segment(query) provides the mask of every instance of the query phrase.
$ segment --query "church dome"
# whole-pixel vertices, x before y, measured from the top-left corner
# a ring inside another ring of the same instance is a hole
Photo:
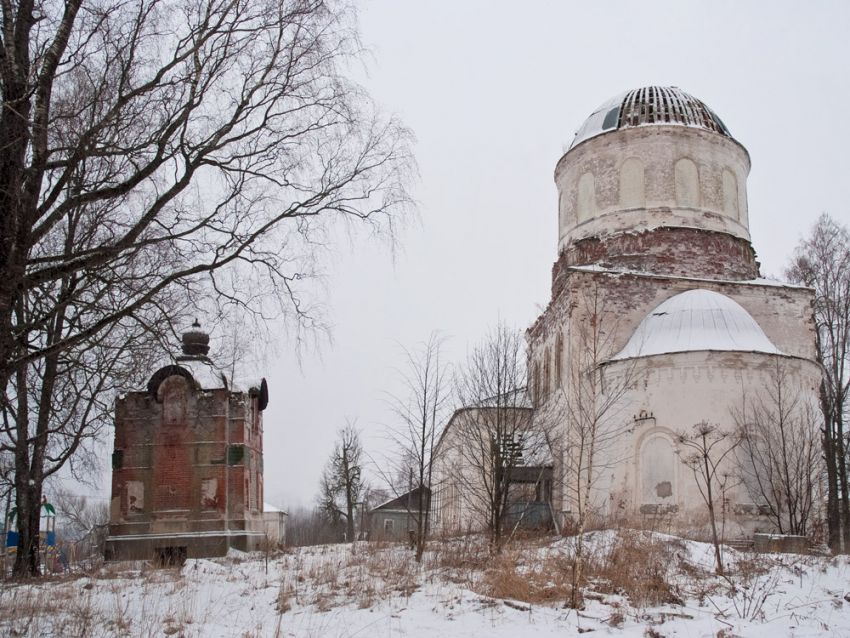
[[[570,148],[574,147],[586,140],[609,131],[648,125],[677,125],[696,128],[714,132],[732,138],[731,134],[717,115],[702,101],[686,93],[677,87],[660,87],[653,86],[635,89],[616,96],[603,104],[590,115],[576,134]]]
[[[741,306],[729,297],[709,290],[695,289],[678,294],[664,301],[643,319],[626,345],[612,360],[617,360],[671,353],[697,351],[731,351],[782,354],[771,342],[751,315]]]
[[[182,335],[182,351],[184,356],[191,357],[206,357],[209,352],[209,344],[210,338],[208,334],[202,330],[199,322],[196,318],[191,329]]]

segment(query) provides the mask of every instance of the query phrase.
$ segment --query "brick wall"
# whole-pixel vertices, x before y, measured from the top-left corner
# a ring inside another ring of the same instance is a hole
[[[131,392],[116,402],[110,535],[174,532],[210,531],[221,529],[249,529],[262,518],[262,414],[257,407],[258,399],[250,393],[231,392],[226,389],[199,390],[190,376],[174,374],[164,378],[152,392]]]

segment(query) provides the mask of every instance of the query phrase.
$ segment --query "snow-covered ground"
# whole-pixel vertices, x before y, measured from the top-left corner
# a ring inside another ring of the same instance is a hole
[[[508,547],[500,557],[489,557],[484,541],[476,537],[433,543],[420,566],[403,546],[363,543],[305,548],[272,557],[234,553],[223,560],[189,559],[181,569],[155,569],[139,565],[108,565],[95,576],[80,576],[24,584],[4,583],[0,589],[0,634],[11,636],[206,636],[391,637],[489,636],[500,637],[594,635],[715,637],[850,636],[850,560],[846,557],[756,555],[726,550],[728,580],[713,575],[713,547],[658,534],[619,531],[590,533],[584,538],[591,558],[583,610],[565,609],[575,539],[531,540]]]

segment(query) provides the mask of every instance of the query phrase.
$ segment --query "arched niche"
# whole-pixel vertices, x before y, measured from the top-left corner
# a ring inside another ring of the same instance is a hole
[[[567,191],[562,191],[559,196],[559,214],[560,224],[562,229],[566,228],[572,225],[576,222],[574,209],[571,208],[569,194]]]
[[[189,395],[191,391],[190,380],[181,375],[175,374],[166,378],[159,386],[157,393],[157,398],[162,405],[162,422],[164,426],[182,426],[186,424]]]
[[[682,158],[677,161],[675,165],[675,183],[676,201],[679,206],[692,207],[698,207],[700,204],[700,191],[698,170],[696,164],[691,160],[687,158]]]
[[[621,207],[629,208],[645,207],[645,201],[644,165],[638,158],[628,158],[623,163],[620,170],[619,197]]]
[[[560,387],[562,382],[563,348],[563,334],[559,331],[556,337],[554,357],[554,373],[556,389]]]
[[[737,180],[734,174],[729,169],[724,169],[722,173],[723,210],[725,214],[737,220],[740,218],[738,198],[738,189]]]
[[[640,459],[639,501],[641,505],[674,505],[676,501],[676,475],[677,459],[672,441],[665,433],[656,433],[650,435],[642,442],[639,453]]]
[[[592,173],[585,172],[579,179],[577,191],[577,221],[580,222],[587,220],[596,212],[595,181]]]

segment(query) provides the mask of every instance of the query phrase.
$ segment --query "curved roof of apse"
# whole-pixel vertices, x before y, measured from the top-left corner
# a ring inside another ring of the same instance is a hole
[[[702,289],[694,289],[676,295],[662,302],[642,320],[624,348],[611,359],[617,360],[671,353],[698,351],[728,351],[753,352],[782,355],[747,311],[731,298],[716,292]]]
[[[590,115],[576,134],[570,146],[571,149],[586,140],[606,132],[628,128],[650,125],[678,125],[711,131],[733,139],[725,124],[705,103],[676,87],[665,87],[651,86],[631,90],[616,96],[602,104]]]

